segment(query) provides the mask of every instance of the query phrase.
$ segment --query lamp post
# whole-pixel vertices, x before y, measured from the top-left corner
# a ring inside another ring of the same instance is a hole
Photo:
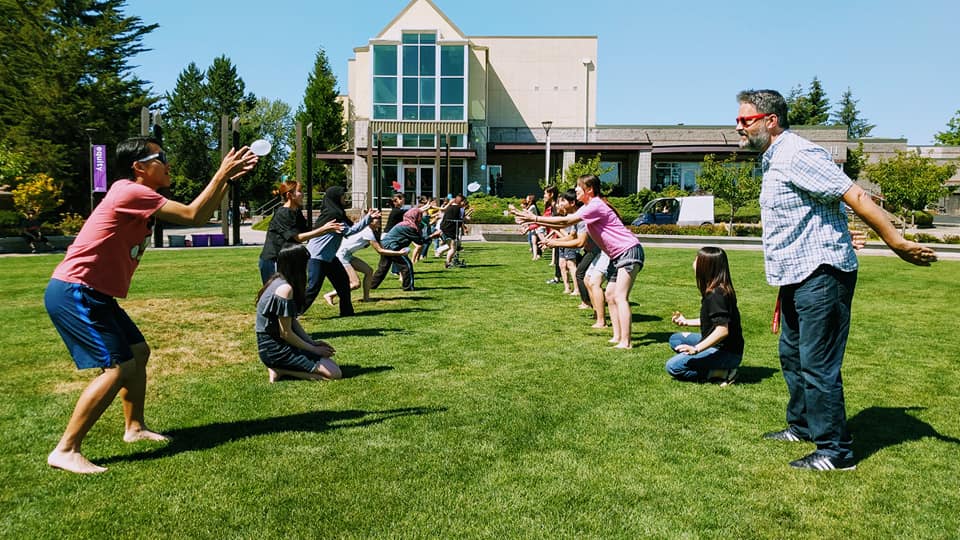
[[[551,121],[542,121],[542,125],[545,131],[545,185],[550,185],[550,132],[553,122]]]
[[[88,138],[88,151],[89,169],[90,191],[90,213],[92,214],[95,204],[95,195],[94,172],[94,159],[93,152],[92,135],[96,130],[93,128],[84,128]]]
[[[592,62],[591,58],[587,57],[584,57],[580,60],[585,67],[585,109],[584,138],[584,142],[589,142],[589,107],[590,103],[589,98],[589,75]]]

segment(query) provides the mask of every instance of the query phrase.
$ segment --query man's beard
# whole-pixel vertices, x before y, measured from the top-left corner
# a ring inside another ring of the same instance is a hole
[[[738,143],[740,148],[748,150],[763,151],[769,146],[771,138],[766,126],[762,126],[760,130],[754,135],[749,134],[746,130],[741,130],[741,136],[745,135],[747,138],[741,138]]]

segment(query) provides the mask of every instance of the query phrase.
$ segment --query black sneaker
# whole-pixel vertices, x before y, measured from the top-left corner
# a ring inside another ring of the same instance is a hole
[[[790,442],[802,442],[807,440],[794,433],[790,427],[789,427],[781,431],[769,432],[762,434],[762,439]]]
[[[790,462],[790,466],[796,468],[801,469],[822,471],[841,470],[855,470],[856,466],[855,461],[851,458],[833,458],[814,452],[800,459]]]

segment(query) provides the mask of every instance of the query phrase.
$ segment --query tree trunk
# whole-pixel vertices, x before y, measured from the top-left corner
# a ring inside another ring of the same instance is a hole
[[[734,236],[734,222],[735,210],[736,210],[731,204],[731,213],[729,225],[729,230],[728,234],[730,237]]]

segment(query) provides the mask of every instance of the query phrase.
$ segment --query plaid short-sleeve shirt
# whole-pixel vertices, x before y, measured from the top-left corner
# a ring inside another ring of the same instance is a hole
[[[822,264],[827,264],[843,271],[855,271],[858,265],[849,234],[846,217],[841,204],[843,195],[854,184],[832,160],[828,151],[787,130],[780,135],[762,156],[763,181],[760,197],[765,265],[767,280],[770,285],[781,286],[800,283]]]

